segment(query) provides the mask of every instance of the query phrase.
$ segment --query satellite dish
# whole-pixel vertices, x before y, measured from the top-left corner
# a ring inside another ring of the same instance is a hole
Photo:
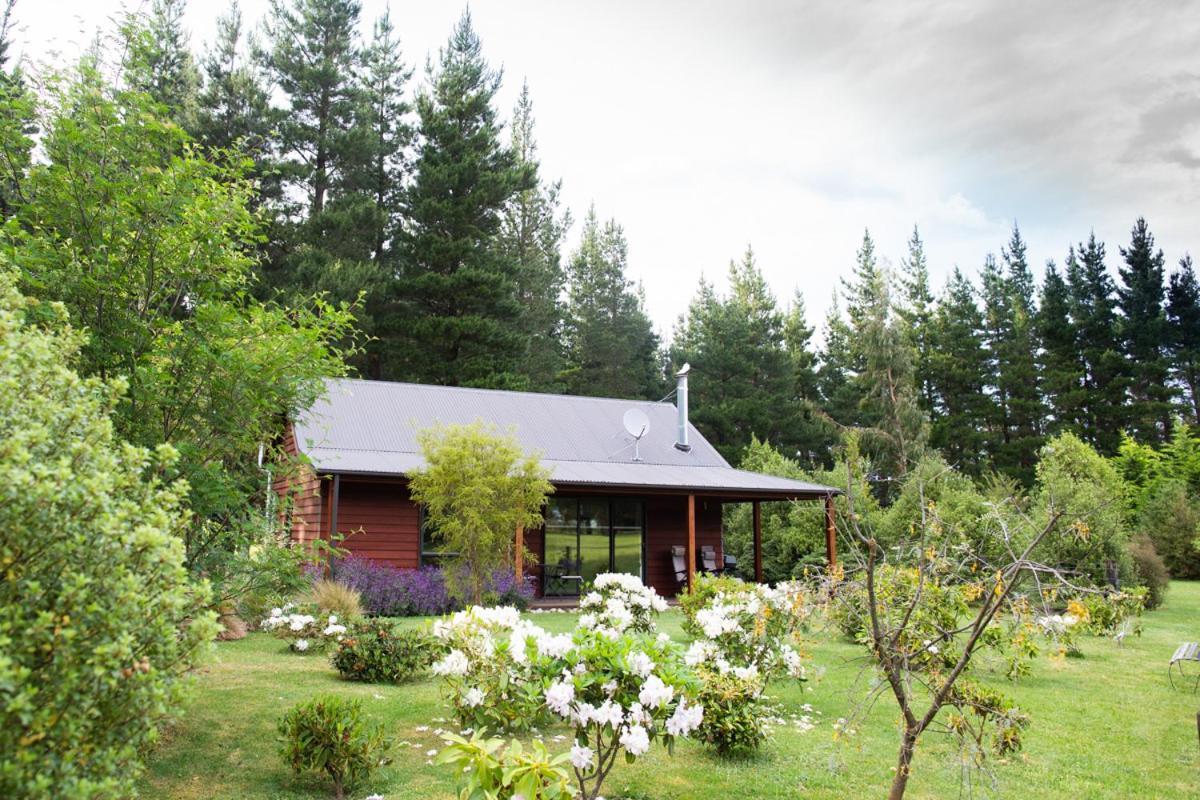
[[[626,432],[635,439],[635,450],[634,461],[641,461],[639,449],[640,439],[650,431],[650,420],[645,412],[637,408],[630,408],[623,416],[623,422]]]

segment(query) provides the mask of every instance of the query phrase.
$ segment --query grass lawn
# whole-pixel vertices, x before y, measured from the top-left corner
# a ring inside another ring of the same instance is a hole
[[[1110,640],[1084,638],[1085,659],[1038,659],[1031,677],[1010,685],[998,671],[991,679],[1009,691],[1033,718],[1020,756],[994,765],[993,781],[982,787],[1018,798],[1194,798],[1200,795],[1200,758],[1196,722],[1200,696],[1168,687],[1166,663],[1179,641],[1200,639],[1200,583],[1174,583],[1165,607],[1146,616],[1144,635],[1119,647]],[[279,760],[275,724],[285,708],[318,692],[331,691],[363,698],[372,715],[385,722],[400,743],[393,764],[351,796],[359,799],[374,791],[390,799],[453,798],[451,768],[428,765],[426,752],[441,745],[433,730],[450,724],[433,677],[400,687],[355,684],[341,681],[323,657],[290,655],[281,641],[255,633],[242,641],[218,644],[215,656],[199,676],[189,710],[150,757],[148,774],[141,783],[142,796],[158,798],[311,798],[331,796],[320,782],[291,775]],[[724,761],[709,755],[697,744],[683,741],[672,759],[660,746],[632,765],[620,763],[604,786],[609,798],[838,798],[884,796],[896,755],[896,713],[885,697],[850,742],[834,743],[831,723],[855,703],[855,683],[863,677],[859,649],[828,633],[813,648],[814,664],[824,673],[806,687],[778,684],[772,690],[787,712],[798,712],[806,702],[821,713],[816,729],[805,733],[781,726],[760,756],[750,761]],[[936,736],[920,744],[908,797],[940,798],[958,796],[961,777],[950,748]],[[540,614],[535,620],[555,632],[571,628],[575,617],[569,614]],[[660,628],[681,639],[679,612],[671,611],[660,619]],[[566,732],[552,729],[545,738]]]

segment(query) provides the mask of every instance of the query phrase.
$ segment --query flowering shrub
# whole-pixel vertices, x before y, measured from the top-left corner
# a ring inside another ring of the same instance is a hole
[[[622,573],[607,573],[598,575],[588,591],[581,599],[579,605],[579,626],[583,628],[606,630],[618,633],[630,632],[651,633],[655,630],[655,616],[667,608],[666,602],[650,587],[645,586],[636,576]]]
[[[685,604],[685,629],[696,637],[687,654],[688,664],[713,664],[717,673],[734,673],[739,679],[751,681],[760,677],[763,684],[773,676],[784,673],[803,680],[806,672],[797,649],[800,628],[813,612],[806,593],[799,584],[784,583],[774,588],[761,584],[750,584],[730,578],[719,578],[721,589],[709,593],[701,588],[708,579],[700,578],[696,593],[703,598],[699,603],[692,601]]]
[[[443,678],[458,721],[464,726],[508,731],[528,729],[547,717],[542,695],[543,674],[553,659],[562,657],[571,647],[571,637],[565,634],[551,635],[541,628],[521,619],[519,611],[511,607],[487,608],[476,606],[434,623],[434,635],[448,652],[433,667],[434,674]]]
[[[656,739],[671,749],[675,737],[687,737],[701,725],[705,709],[694,700],[696,688],[694,677],[683,661],[681,649],[664,634],[656,638],[643,634],[615,634],[608,628],[579,628],[573,636],[573,646],[558,662],[562,672],[545,688],[545,704],[558,716],[569,721],[575,728],[575,743],[569,755],[583,799],[592,800],[599,797],[601,785],[623,749],[629,762],[645,754]]]
[[[414,678],[428,668],[433,660],[436,642],[425,629],[413,629],[397,631],[390,623],[382,620],[364,620],[354,624],[349,632],[339,641],[331,660],[333,665],[344,679],[376,683],[400,683]]]
[[[384,562],[351,554],[333,564],[333,575],[339,582],[351,587],[359,592],[365,613],[379,616],[411,616],[442,615],[456,610],[457,604],[448,591],[445,573],[440,567],[427,566],[416,569],[401,569]],[[489,580],[485,594],[486,604],[510,605],[525,609],[534,594],[533,585],[529,581],[517,582],[511,569],[496,570]]]
[[[332,780],[335,796],[339,800],[344,797],[345,790],[366,779],[374,769],[389,763],[386,753],[391,745],[379,724],[368,724],[362,714],[362,701],[344,699],[334,695],[323,695],[295,706],[279,721],[279,730],[284,742],[281,754],[285,762],[297,773],[309,770],[322,771]]]
[[[317,616],[314,609],[310,607],[298,607],[291,602],[283,606],[272,609],[270,616],[262,624],[262,628],[289,642],[289,647],[293,652],[304,653],[315,650],[322,650],[331,641],[340,641],[348,630],[335,614]]]
[[[571,775],[566,766],[569,754],[550,755],[543,743],[535,739],[527,752],[515,738],[506,749],[501,738],[485,738],[485,731],[477,731],[468,739],[452,734],[442,735],[449,745],[438,755],[437,762],[459,766],[459,796],[465,798],[483,797],[498,800],[553,800],[573,798],[575,793],[570,781]]]

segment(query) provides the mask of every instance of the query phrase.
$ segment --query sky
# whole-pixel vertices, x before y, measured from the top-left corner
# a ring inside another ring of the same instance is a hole
[[[865,228],[869,228],[881,255],[897,266],[914,225],[920,227],[936,289],[957,265],[973,275],[988,253],[998,254],[1016,220],[1028,242],[1030,262],[1062,261],[1069,245],[1094,233],[1107,244],[1113,271],[1135,218],[1145,216],[1172,266],[1189,249],[1200,255],[1200,4],[1095,0],[942,2],[767,1],[473,0],[470,8],[488,60],[505,71],[499,106],[510,110],[523,81],[528,81],[534,105],[543,177],[562,180],[564,200],[579,224],[589,205],[623,225],[629,242],[631,277],[642,283],[650,316],[665,336],[686,309],[701,275],[723,289],[729,263],[750,247],[781,304],[800,292],[811,323],[819,328],[839,278],[850,271]],[[31,62],[66,63],[123,9],[139,5],[118,0],[18,0],[16,41]],[[460,2],[390,0],[391,15],[418,81],[465,6]],[[191,0],[187,20],[197,49],[210,39],[227,0]],[[241,0],[245,20],[255,27],[269,0]],[[363,30],[387,5],[384,0],[363,0]]]

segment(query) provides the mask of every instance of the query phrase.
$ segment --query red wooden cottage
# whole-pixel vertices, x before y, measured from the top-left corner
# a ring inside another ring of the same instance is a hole
[[[541,529],[513,533],[538,559],[524,571],[534,577],[538,594],[571,595],[598,573],[613,571],[635,574],[665,596],[674,595],[702,563],[700,556],[722,558],[722,507],[729,502],[754,504],[755,576],[762,580],[759,501],[824,500],[827,559],[835,561],[832,488],[732,468],[687,420],[687,367],[677,377],[676,404],[346,379],[328,380],[325,396],[296,419],[288,431],[286,446],[305,455],[311,466],[293,488],[288,524],[295,541],[310,541],[336,531],[346,536],[342,546],[354,553],[409,569],[437,561],[440,555],[437,537],[423,534],[422,511],[409,497],[406,474],[423,464],[415,434],[433,425],[484,421],[513,432],[524,449],[538,453],[554,484]],[[627,431],[626,414],[633,408],[630,418],[644,421],[639,439]]]

